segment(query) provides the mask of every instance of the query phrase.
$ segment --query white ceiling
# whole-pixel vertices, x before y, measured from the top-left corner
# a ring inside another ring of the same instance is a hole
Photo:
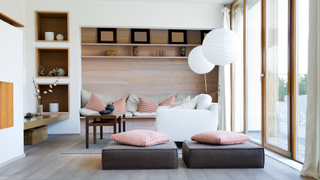
[[[234,1],[232,0],[84,0],[87,1],[105,1],[122,2],[140,2],[163,3],[181,3],[198,4],[216,4],[225,5],[230,4]]]

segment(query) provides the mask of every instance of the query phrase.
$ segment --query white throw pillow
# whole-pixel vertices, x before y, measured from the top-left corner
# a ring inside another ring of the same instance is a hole
[[[183,103],[179,106],[174,107],[171,109],[195,109],[197,101],[198,96],[195,97],[189,101],[185,103]]]
[[[190,101],[190,96],[187,96],[187,97],[180,101],[176,103],[172,103],[171,106],[171,108],[179,106],[182,104],[187,102]]]
[[[210,108],[212,101],[212,97],[210,95],[206,94],[200,94],[198,97],[197,102],[196,109],[201,109],[208,110]]]

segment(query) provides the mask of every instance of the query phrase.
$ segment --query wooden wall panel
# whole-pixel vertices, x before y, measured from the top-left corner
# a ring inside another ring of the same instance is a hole
[[[132,93],[141,94],[160,94],[174,92],[177,94],[194,94],[205,93],[204,76],[195,73],[189,68],[187,58],[183,59],[175,59],[171,58],[157,59],[152,58],[148,59],[130,58],[114,59],[82,58],[82,88],[92,92],[100,93],[119,94],[128,94]],[[118,56],[132,56],[132,46],[98,46],[82,46],[82,56],[105,56],[105,51],[114,49],[118,51]],[[166,50],[166,56],[180,56],[180,46],[165,46],[157,47],[139,46],[139,56],[156,56],[156,50]],[[168,30],[158,29],[150,29],[150,40],[151,44],[168,44]],[[214,70],[207,74],[208,92],[213,92],[218,90],[218,65]],[[96,28],[82,28],[82,43],[96,43],[97,39]],[[130,29],[117,29],[117,39],[118,43],[131,43]],[[201,44],[200,30],[188,30],[188,44]],[[193,47],[186,47],[187,56]]]
[[[0,82],[0,129],[2,129],[15,126],[14,125],[14,113],[13,94],[13,83],[4,82]]]

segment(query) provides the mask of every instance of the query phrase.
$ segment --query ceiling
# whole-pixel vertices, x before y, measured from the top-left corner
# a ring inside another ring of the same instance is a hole
[[[87,1],[106,1],[123,2],[137,2],[160,3],[180,3],[197,4],[216,4],[225,5],[230,4],[234,1],[232,0],[84,0]]]

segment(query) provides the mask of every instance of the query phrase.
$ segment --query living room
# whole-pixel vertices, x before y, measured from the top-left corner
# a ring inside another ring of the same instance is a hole
[[[318,62],[317,45],[316,11],[310,7],[319,7],[319,2],[315,0],[302,1],[230,0],[173,1],[121,0],[60,0],[56,1],[30,0],[13,0],[9,1],[0,0],[0,33],[0,65],[3,69],[0,73],[0,82],[12,83],[8,92],[0,88],[0,97],[13,97],[11,116],[4,116],[6,109],[1,109],[8,106],[7,99],[0,102],[1,118],[0,133],[1,153],[0,160],[0,179],[96,179],[100,178],[121,179],[198,179],[202,178],[217,179],[307,179],[311,177],[319,179],[319,160],[312,157],[319,157],[319,113],[319,96],[317,87],[306,83],[318,84],[320,77],[315,73],[319,68]],[[177,169],[156,168],[150,171],[145,168],[139,170],[104,170],[101,164],[103,160],[101,151],[110,141],[111,134],[118,131],[147,130],[164,133],[177,143]],[[199,132],[220,130],[250,136],[250,144],[264,148],[264,168],[209,168],[191,169],[183,159],[183,142]],[[225,65],[214,63],[206,73],[196,73],[189,62],[191,58],[190,54],[196,46],[204,45],[205,35],[221,28],[228,28],[237,34],[241,45],[238,61]],[[116,117],[109,127],[101,126],[96,131],[96,124],[89,122],[101,119],[83,110],[90,100],[93,94],[106,106],[111,102],[116,102],[125,96],[125,110],[129,112]],[[197,110],[196,115],[188,110],[179,115],[176,110],[162,109],[160,104],[171,97],[177,102],[182,102],[190,94],[190,99],[210,97],[210,101],[205,110]],[[40,126],[44,127],[43,132],[47,138],[32,145],[25,145],[27,134]],[[156,104],[156,109],[145,114],[139,114],[140,98]],[[23,118],[30,111],[39,121],[35,122]],[[193,116],[209,121],[191,124]],[[137,34],[145,33],[147,38],[139,41]],[[108,56],[106,51],[116,52]],[[11,118],[12,122],[8,125],[6,121]],[[176,34],[183,35],[175,39]],[[210,122],[214,128],[209,127]]]

